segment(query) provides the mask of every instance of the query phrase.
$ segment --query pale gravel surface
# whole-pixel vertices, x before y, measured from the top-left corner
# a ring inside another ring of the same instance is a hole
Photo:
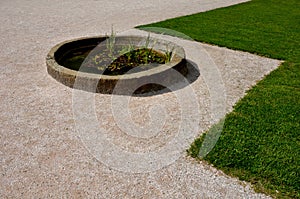
[[[177,161],[156,171],[145,173],[124,172],[114,169],[114,165],[106,166],[80,139],[80,134],[76,133],[72,107],[72,90],[57,82],[46,73],[45,57],[51,47],[62,41],[78,37],[109,33],[112,23],[117,31],[127,30],[137,25],[153,22],[172,17],[189,14],[242,2],[238,0],[184,0],[162,1],[158,0],[146,1],[108,1],[74,0],[70,1],[46,0],[39,1],[35,0],[1,0],[0,5],[0,46],[0,70],[0,102],[0,198],[168,198],[269,198],[265,195],[255,193],[248,184],[227,176],[214,168],[204,163],[199,163],[185,156],[184,149]],[[169,115],[163,127],[162,132],[148,140],[132,137],[121,131],[115,122],[111,110],[111,95],[99,95],[95,96],[99,123],[110,132],[107,136],[111,142],[123,149],[134,152],[154,151],[161,147],[173,137],[181,120],[194,118],[181,118],[175,96],[188,88],[184,88],[173,93],[165,93],[157,96],[131,98],[129,106],[132,112],[132,120],[141,125],[149,119],[148,112],[152,104],[161,104]],[[226,111],[231,110],[232,105],[258,80],[278,66],[279,62],[249,54],[197,43],[201,55],[210,57],[217,67],[226,88]],[[197,96],[199,107],[199,124],[197,132],[189,136],[188,141],[197,136],[211,125],[212,120],[209,113],[210,97],[209,80],[204,77],[211,68],[204,63],[197,62],[201,76],[191,86]],[[195,61],[198,54],[190,49],[193,43],[172,38],[185,47],[189,59]],[[127,34],[138,32],[130,30]]]

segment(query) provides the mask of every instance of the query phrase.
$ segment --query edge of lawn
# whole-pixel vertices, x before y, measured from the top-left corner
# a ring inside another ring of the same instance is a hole
[[[187,35],[197,41],[252,53],[271,58],[285,60],[277,69],[273,71],[249,90],[244,98],[240,99],[234,107],[234,110],[226,115],[223,129],[217,144],[209,154],[203,158],[198,157],[205,136],[217,129],[218,123],[194,141],[188,150],[188,154],[199,160],[208,162],[229,175],[251,183],[256,191],[268,194],[276,198],[300,198],[299,155],[300,109],[300,49],[300,16],[299,12],[300,2],[296,0],[285,2],[278,0],[254,0],[249,2],[205,12],[136,27],[140,29],[149,31],[148,27],[159,27],[174,30]]]

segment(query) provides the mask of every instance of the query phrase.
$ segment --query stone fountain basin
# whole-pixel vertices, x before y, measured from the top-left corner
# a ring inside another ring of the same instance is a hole
[[[166,52],[172,46],[173,55],[169,63],[161,64],[154,68],[144,71],[139,72],[113,76],[107,75],[88,73],[70,69],[66,66],[63,65],[64,59],[73,54],[78,54],[89,51],[92,52],[97,46],[105,41],[108,38],[104,36],[101,37],[85,37],[62,42],[53,47],[47,55],[46,60],[47,70],[50,75],[59,82],[69,87],[90,92],[110,94],[114,93],[117,94],[121,94],[144,93],[159,90],[164,88],[168,88],[177,82],[182,80],[188,73],[184,49],[172,42],[159,39],[155,39],[155,44],[152,48],[159,52]],[[128,43],[128,41],[135,46],[141,47],[145,44],[146,37],[138,36],[116,36],[116,43]]]

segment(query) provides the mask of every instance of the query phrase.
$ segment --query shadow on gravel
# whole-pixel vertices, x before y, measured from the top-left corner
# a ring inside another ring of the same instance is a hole
[[[132,94],[128,94],[131,95],[134,97],[146,97],[158,95],[182,89],[187,86],[188,86],[198,79],[198,78],[200,75],[199,67],[198,67],[196,63],[195,63],[190,60],[186,60],[187,73],[186,76],[180,76],[181,79],[176,80],[177,82],[167,88],[161,85],[155,85],[156,89],[152,91],[146,92],[140,92],[138,87],[138,89]],[[121,95],[125,95],[127,94],[115,92],[112,94]]]

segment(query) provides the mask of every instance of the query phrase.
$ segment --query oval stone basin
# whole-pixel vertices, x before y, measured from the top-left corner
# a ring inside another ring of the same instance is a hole
[[[104,37],[91,37],[81,38],[63,42],[53,47],[48,54],[46,59],[47,69],[48,73],[55,79],[63,84],[72,88],[83,90],[91,92],[110,94],[122,94],[145,93],[158,90],[169,87],[184,78],[188,72],[184,49],[174,43],[159,39],[150,39],[146,37],[138,36],[118,36],[114,38],[114,46],[120,50],[129,45],[137,49],[146,47],[156,52],[157,54],[166,55],[171,52],[171,55],[168,62],[158,64],[156,63],[144,64],[140,67],[138,66],[122,75],[108,75],[96,68],[88,66],[89,60],[93,60],[95,56],[103,51],[103,47],[107,48],[110,44],[107,37],[103,36]]]

